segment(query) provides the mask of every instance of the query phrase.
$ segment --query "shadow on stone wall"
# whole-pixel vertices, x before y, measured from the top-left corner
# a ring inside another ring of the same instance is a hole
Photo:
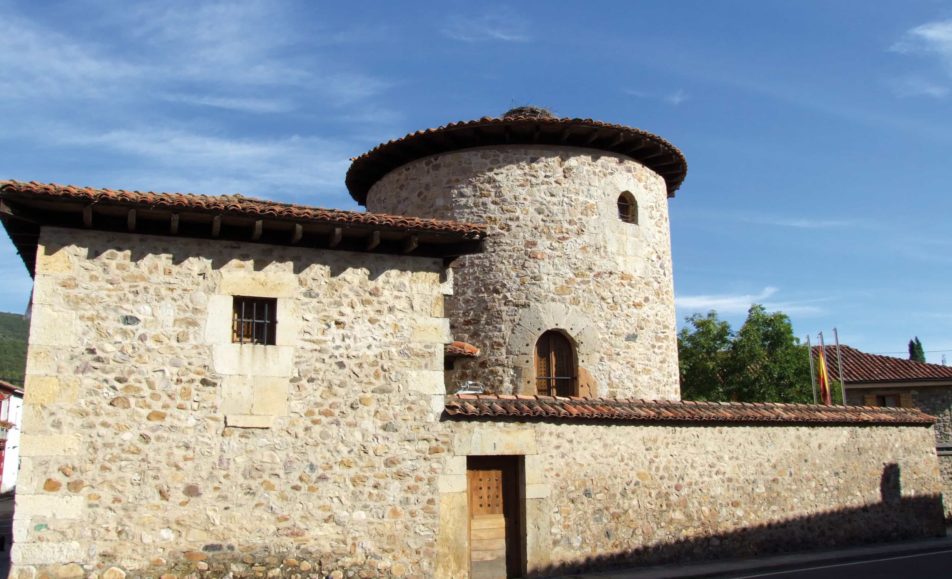
[[[588,557],[532,570],[526,577],[544,577],[618,567],[630,567],[783,554],[816,549],[829,549],[899,540],[945,536],[942,496],[902,497],[899,465],[886,464],[881,479],[881,502],[863,507],[841,509],[825,513],[789,519],[717,534],[652,545],[636,549]]]

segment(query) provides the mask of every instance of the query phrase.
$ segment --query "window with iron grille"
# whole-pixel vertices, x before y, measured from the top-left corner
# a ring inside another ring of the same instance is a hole
[[[268,298],[233,296],[233,322],[232,327],[233,343],[246,344],[273,345],[276,343],[276,324],[277,298]]]
[[[617,202],[618,214],[621,221],[633,224],[638,224],[638,209],[637,202],[634,197],[630,192],[625,191],[618,197]]]

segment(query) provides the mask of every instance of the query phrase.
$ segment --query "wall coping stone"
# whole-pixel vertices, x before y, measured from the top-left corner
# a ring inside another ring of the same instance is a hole
[[[936,418],[917,409],[852,406],[830,406],[799,404],[679,401],[536,396],[493,394],[484,395],[458,394],[446,397],[445,411],[448,416],[457,419],[484,418],[523,419],[557,419],[561,421],[582,421],[669,422],[801,424],[806,423],[884,425],[916,425],[931,426],[936,422]]]

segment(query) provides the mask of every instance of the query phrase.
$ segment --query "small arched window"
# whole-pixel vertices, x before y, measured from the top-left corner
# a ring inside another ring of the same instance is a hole
[[[543,395],[568,397],[577,395],[577,365],[574,345],[561,331],[549,330],[542,334],[536,344],[536,388],[538,394]]]
[[[617,202],[618,214],[621,221],[633,224],[638,224],[638,209],[637,202],[634,197],[630,192],[625,191],[619,195]]]

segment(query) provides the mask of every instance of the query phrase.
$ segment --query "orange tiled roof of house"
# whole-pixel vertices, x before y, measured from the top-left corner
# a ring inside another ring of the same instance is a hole
[[[454,341],[445,346],[445,355],[453,357],[477,357],[481,351],[477,347],[462,341]]]
[[[161,193],[106,189],[8,180],[0,182],[0,194],[24,193],[36,197],[68,199],[92,203],[107,202],[154,208],[186,209],[238,214],[267,218],[287,218],[339,224],[357,224],[433,232],[450,232],[463,234],[472,238],[480,238],[485,236],[487,226],[455,221],[419,218],[375,213],[326,209],[309,206],[276,202],[238,195],[224,195],[216,196],[176,193]]]
[[[878,424],[929,425],[935,423],[935,418],[917,409],[850,406],[829,406],[798,404],[671,401],[621,399],[560,398],[545,396],[532,396],[456,394],[446,397],[446,413],[451,417],[470,418],[547,419],[570,420],[602,420],[634,422],[798,423],[845,424]]]
[[[952,367],[935,364],[925,363],[889,356],[866,353],[848,346],[840,345],[844,380],[847,384],[859,382],[894,382],[952,380]],[[838,377],[837,354],[836,346],[826,346],[826,355],[829,373],[832,378]],[[819,347],[814,347],[814,357]]]

